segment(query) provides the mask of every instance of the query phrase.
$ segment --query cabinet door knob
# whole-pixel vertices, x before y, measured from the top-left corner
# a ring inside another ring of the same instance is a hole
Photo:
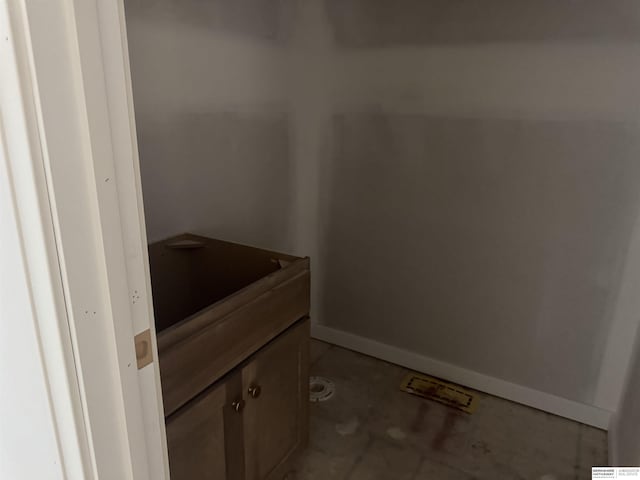
[[[251,385],[248,390],[248,392],[252,398],[257,398],[260,396],[261,392],[261,387],[258,385]]]
[[[241,399],[232,402],[232,407],[234,410],[235,411],[239,413],[243,410],[245,405],[245,401]]]

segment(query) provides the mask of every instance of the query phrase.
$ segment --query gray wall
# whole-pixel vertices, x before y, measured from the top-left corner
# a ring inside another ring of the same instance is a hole
[[[467,45],[503,42],[526,42],[635,40],[639,39],[638,22],[639,16],[635,0],[614,0],[607,2],[596,0],[491,0],[480,2],[473,0],[398,0],[394,2],[383,0],[325,0],[329,18],[334,30],[336,42],[342,47],[382,47],[392,45],[416,46],[454,44]]]
[[[360,113],[337,115],[333,119],[335,149],[323,178],[322,204],[326,206],[322,247],[326,273],[323,291],[324,321],[329,325],[532,388],[579,401],[589,401],[597,378],[620,274],[637,210],[640,178],[640,141],[634,127],[613,122],[471,119],[402,114]]]
[[[511,0],[311,0],[269,1],[127,0],[127,18],[148,230],[151,240],[188,230],[313,256],[313,317],[320,323],[477,372],[573,400],[614,410],[619,398],[625,363],[612,352],[631,340],[636,321],[618,304],[623,268],[640,208],[638,117],[640,110],[640,21],[634,0],[548,0],[515,2]]]
[[[640,140],[638,135],[640,27],[637,4],[630,1],[543,1],[539,2],[412,0],[326,0],[317,13],[316,42],[326,46],[321,59],[330,75],[309,80],[328,85],[320,91],[330,108],[315,110],[325,147],[318,156],[317,255],[320,259],[316,274],[320,321],[325,325],[497,378],[576,401],[613,410],[622,382],[623,364],[604,363],[605,349],[630,340],[622,335],[610,341],[623,270],[640,206]],[[601,379],[616,376],[610,398],[598,391]]]
[[[613,427],[610,433],[610,445],[614,446],[615,458],[612,459],[615,465],[640,465],[640,435],[637,430],[640,423],[640,341],[639,337],[636,341],[636,347],[632,357],[631,365],[628,376],[625,390],[613,423]]]
[[[284,82],[286,59],[284,52],[290,37],[292,2],[255,0],[127,0],[126,7],[129,45],[148,236],[151,241],[188,231],[274,248],[291,249],[291,210],[293,190],[293,168],[289,145],[288,107]]]

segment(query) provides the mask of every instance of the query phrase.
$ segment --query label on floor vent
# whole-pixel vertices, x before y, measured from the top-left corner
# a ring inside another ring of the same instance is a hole
[[[470,391],[458,385],[425,375],[416,373],[409,373],[402,382],[400,387],[403,391],[428,399],[435,401],[470,414],[475,411],[477,404],[477,397]]]

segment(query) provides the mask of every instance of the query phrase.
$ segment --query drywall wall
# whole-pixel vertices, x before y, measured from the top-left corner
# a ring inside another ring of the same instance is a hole
[[[640,465],[640,435],[637,427],[640,422],[640,348],[639,337],[636,341],[636,347],[634,351],[623,395],[613,421],[609,442],[611,455],[610,460],[613,465]]]
[[[400,114],[360,113],[333,117],[335,150],[321,188],[325,212],[323,248],[325,257],[324,318],[329,325],[415,351],[492,376],[579,401],[588,401],[599,372],[609,315],[639,201],[640,143],[633,127],[614,123],[495,119],[469,119]]]
[[[317,317],[324,325],[475,372],[577,402],[613,410],[622,386],[621,362],[603,363],[609,349],[628,346],[630,327],[610,338],[632,231],[640,210],[638,113],[640,104],[634,89],[640,79],[640,25],[637,6],[630,1],[602,2],[505,2],[439,1],[327,0],[318,8],[303,2],[316,16],[305,30],[314,32],[315,60],[323,66],[302,90],[324,100],[307,111],[306,123],[317,131],[298,152],[314,151],[320,165],[304,167],[316,172],[320,183],[307,213],[317,218],[315,233]],[[607,395],[598,391],[610,376]]]
[[[418,46],[423,45],[503,43],[529,42],[638,40],[638,11],[634,0],[613,0],[609,2],[594,0],[543,0],[514,2],[510,0],[491,0],[480,3],[472,0],[401,0],[391,3],[384,0],[325,0],[329,18],[333,26],[336,41],[340,46],[355,47],[380,47],[392,45]]]
[[[466,370],[612,412],[621,396],[626,360],[636,328],[623,275],[633,229],[640,215],[639,144],[640,22],[636,1],[573,0],[528,2],[452,0],[356,0],[224,1],[128,0],[127,17],[149,239],[153,240],[186,230],[313,256],[313,317],[320,324]]]
[[[621,395],[614,399],[602,398],[596,401],[616,401],[615,414],[612,419],[609,440],[610,464],[615,465],[640,465],[640,435],[636,427],[640,420],[640,328],[640,297],[638,293],[640,289],[640,219],[636,224],[632,238],[630,251],[625,266],[625,270],[609,339],[609,345],[603,364],[598,391],[611,396],[611,386],[614,382],[613,390],[617,390],[617,380],[621,377],[625,380]],[[629,339],[635,339],[634,343],[615,341],[625,335]],[[626,368],[619,368],[615,371],[607,365],[626,365]]]
[[[234,0],[215,0],[204,2],[196,0],[127,0],[125,3],[143,188],[149,241],[153,241],[187,231],[273,248],[291,249],[291,211],[294,175],[289,146],[289,124],[285,80],[285,50],[290,36],[292,1]]]

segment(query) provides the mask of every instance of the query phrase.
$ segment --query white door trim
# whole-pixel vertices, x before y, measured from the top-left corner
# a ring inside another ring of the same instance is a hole
[[[19,336],[16,330],[3,325],[1,350],[6,353],[8,345],[15,346],[9,363],[2,361],[2,367],[14,370],[9,374],[3,370],[0,380],[0,390],[5,392],[2,397],[3,417],[24,416],[43,405],[47,405],[47,412],[25,418],[17,425],[2,421],[2,451],[0,457],[0,477],[17,478],[21,475],[42,478],[95,478],[95,467],[91,457],[68,321],[40,142],[40,133],[33,98],[33,82],[24,27],[24,10],[18,4],[3,2],[0,6],[0,63],[2,67],[0,79],[0,217],[2,221],[0,271],[3,276],[0,295],[1,322],[27,324],[31,335]],[[21,431],[39,432],[37,438],[25,437],[12,430],[13,425]],[[47,397],[43,402],[29,396],[37,392]],[[43,386],[41,390],[34,390],[34,381]],[[47,437],[52,438],[54,446],[47,447]]]
[[[122,0],[4,0],[0,5],[7,25],[3,48],[14,60],[6,72],[14,74],[14,84],[6,83],[3,60],[3,101],[12,86],[19,107],[2,108],[7,165],[13,169],[9,180],[15,190],[15,210],[19,216],[23,253],[28,264],[36,306],[50,309],[38,312],[39,334],[56,426],[62,433],[57,437],[65,464],[63,478],[169,479],[145,234]],[[154,351],[154,362],[138,371],[133,336],[150,328]],[[23,124],[15,123],[20,106]]]

